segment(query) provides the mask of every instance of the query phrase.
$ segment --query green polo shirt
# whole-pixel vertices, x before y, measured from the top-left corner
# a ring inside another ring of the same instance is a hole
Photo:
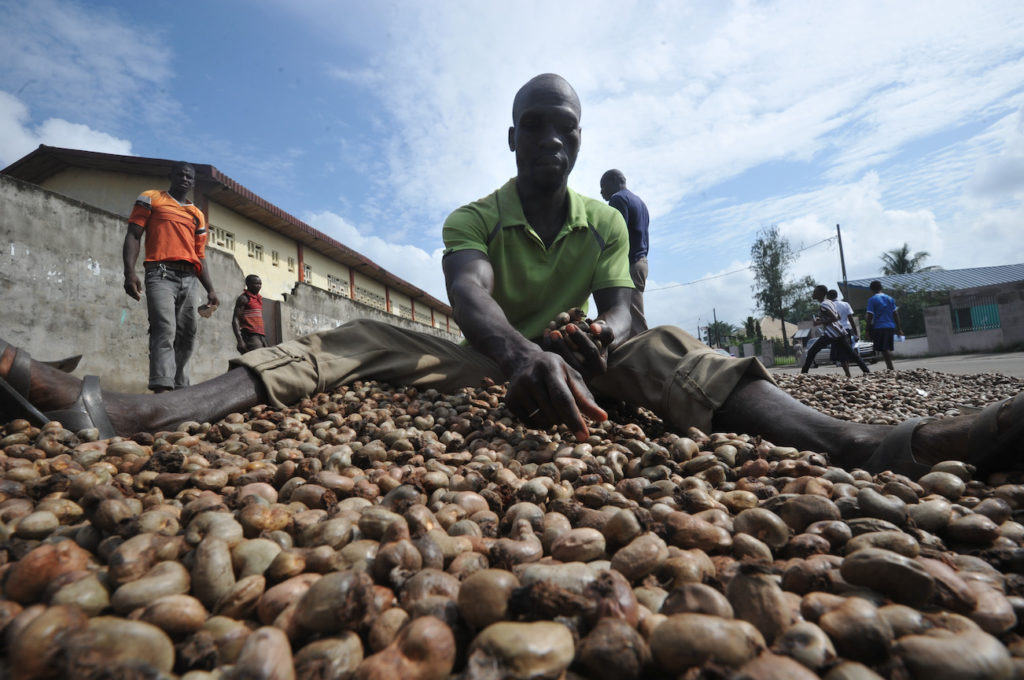
[[[629,240],[625,223],[620,213],[603,202],[585,197],[569,189],[569,209],[566,221],[550,247],[545,249],[543,241],[526,220],[513,178],[492,194],[455,210],[446,220],[443,229],[445,253],[471,249],[486,253],[494,271],[494,298],[505,313],[510,324],[527,338],[536,339],[558,313],[576,307],[585,307],[592,291],[614,287],[633,288],[628,261]]]

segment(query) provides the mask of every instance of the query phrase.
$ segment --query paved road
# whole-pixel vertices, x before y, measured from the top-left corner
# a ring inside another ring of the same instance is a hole
[[[923,358],[903,359],[896,359],[893,364],[897,370],[906,370],[920,368],[954,374],[996,373],[1024,379],[1024,352],[1014,352],[1012,353],[955,355]],[[811,373],[843,373],[841,368],[829,365],[811,369]],[[880,360],[869,366],[872,371],[885,370],[884,361]],[[774,367],[770,370],[785,371],[798,371],[799,367]],[[851,373],[856,376],[860,374],[860,369],[851,364]]]

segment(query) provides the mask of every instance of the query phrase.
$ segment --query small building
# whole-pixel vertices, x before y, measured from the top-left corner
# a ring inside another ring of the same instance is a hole
[[[948,299],[948,303],[929,307],[924,310],[926,334],[922,347],[897,347],[897,354],[906,353],[942,354],[978,351],[996,351],[1024,344],[1024,263],[1007,265],[949,270],[935,270],[907,274],[849,280],[846,298],[858,313],[863,313],[871,295],[870,282],[880,280],[884,292],[902,291],[936,293]]]
[[[781,340],[783,336],[782,332],[783,324],[785,325],[786,339],[791,341],[798,329],[798,325],[780,320],[769,316],[764,316],[759,321],[763,337],[769,339],[777,339]]]

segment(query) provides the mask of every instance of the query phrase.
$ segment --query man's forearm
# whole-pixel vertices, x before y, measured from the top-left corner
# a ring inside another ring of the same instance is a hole
[[[528,356],[542,350],[513,327],[495,300],[483,289],[470,283],[453,286],[449,292],[452,302],[454,316],[459,327],[472,347],[497,363],[507,377],[511,377]]]
[[[598,311],[597,321],[599,321],[611,331],[612,339],[610,347],[614,348],[629,338],[632,324],[632,316],[630,303],[634,289],[626,288],[609,288],[594,291],[593,296],[597,305]]]
[[[213,285],[204,259],[200,260],[200,268],[198,277],[208,294],[215,293]]]
[[[125,236],[122,251],[122,256],[124,272],[126,276],[133,272],[140,252],[140,239],[129,230]]]

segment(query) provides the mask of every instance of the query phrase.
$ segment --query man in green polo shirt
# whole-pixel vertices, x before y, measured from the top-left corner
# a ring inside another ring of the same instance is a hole
[[[778,388],[758,360],[723,357],[680,329],[664,325],[629,337],[632,284],[628,269],[628,235],[620,213],[606,204],[574,193],[567,185],[580,148],[580,103],[571,86],[559,76],[545,73],[530,80],[515,96],[507,144],[516,157],[517,176],[492,194],[453,212],[445,222],[443,268],[454,315],[468,342],[468,346],[374,321],[361,320],[237,357],[227,374],[193,387],[159,395],[103,394],[101,403],[94,387],[33,361],[0,341],[0,379],[17,374],[38,410],[64,409],[62,420],[83,409],[95,420],[96,408],[105,407],[112,429],[120,434],[165,429],[185,420],[213,421],[263,402],[280,408],[318,391],[328,391],[356,380],[371,379],[446,391],[479,384],[484,377],[509,383],[505,404],[525,423],[539,427],[565,424],[580,440],[588,436],[587,421],[606,418],[594,394],[648,407],[674,427],[759,434],[776,443],[830,453],[834,464],[878,470],[901,466],[917,475],[927,470],[927,463],[948,459],[971,460],[971,452],[1003,453],[1008,441],[1019,450],[1018,431],[1005,425],[1019,421],[1024,399],[992,407],[991,417],[950,418],[935,422],[913,419],[896,428],[840,421],[807,407]],[[597,320],[588,331],[544,332],[546,324],[561,311],[584,305],[591,294],[597,306]]]
[[[506,404],[524,421],[536,425],[565,424],[580,437],[587,432],[584,416],[597,420],[605,418],[591,391],[651,408],[677,426],[711,428],[712,415],[746,374],[772,381],[756,359],[727,361],[678,328],[662,327],[630,338],[630,303],[633,286],[628,265],[628,234],[621,214],[601,201],[581,196],[567,186],[580,146],[580,104],[574,89],[560,76],[546,73],[529,81],[516,95],[507,143],[516,156],[517,176],[491,195],[453,211],[442,230],[446,249],[443,265],[454,316],[472,348],[492,360],[510,383]],[[597,305],[601,349],[583,332],[569,339],[585,358],[579,362],[558,334],[542,335],[549,321],[570,307],[584,306],[592,294]]]
[[[550,321],[559,313],[586,302],[592,290],[632,287],[627,265],[628,239],[622,239],[623,231],[611,212],[603,209],[601,203],[566,188],[567,217],[549,246],[526,219],[517,189],[523,182],[521,173],[519,178],[512,179],[491,195],[458,209],[449,216],[443,230],[446,258],[457,252],[469,250],[480,253],[490,262],[494,278],[492,296],[510,325],[526,338],[539,339]]]

